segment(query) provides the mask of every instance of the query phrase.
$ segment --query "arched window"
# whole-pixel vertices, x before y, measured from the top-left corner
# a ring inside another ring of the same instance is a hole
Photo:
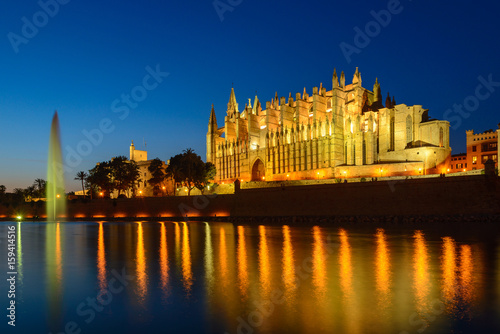
[[[390,151],[394,151],[395,149],[395,121],[394,117],[391,117],[390,122]]]
[[[443,147],[444,139],[444,132],[442,127],[440,127],[439,136],[439,147]]]
[[[412,142],[413,141],[413,137],[412,135],[413,133],[412,118],[409,114],[406,119],[406,142],[407,144]]]

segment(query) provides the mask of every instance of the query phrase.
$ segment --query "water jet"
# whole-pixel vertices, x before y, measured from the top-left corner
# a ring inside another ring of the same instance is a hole
[[[64,170],[62,160],[62,156],[58,114],[56,110],[52,120],[50,135],[48,155],[47,172],[46,199],[46,204],[47,222],[55,222],[58,218],[66,218],[66,204],[64,180]]]

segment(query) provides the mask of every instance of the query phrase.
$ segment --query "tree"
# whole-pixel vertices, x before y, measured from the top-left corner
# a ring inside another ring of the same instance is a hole
[[[34,185],[30,186],[28,186],[24,191],[24,197],[25,201],[32,201],[32,200],[35,196],[37,192],[37,191]]]
[[[46,182],[44,179],[36,178],[33,184],[36,190],[34,195],[38,197],[38,198],[47,197],[45,196],[46,188]]]
[[[203,173],[201,178],[196,182],[196,186],[201,192],[203,194],[206,187],[213,184],[209,181],[215,180],[214,179],[216,175],[216,168],[214,164],[210,162],[208,162],[204,164],[204,166]]]
[[[151,163],[148,167],[148,169],[152,176],[149,180],[147,180],[149,184],[153,185],[153,193],[156,194],[159,192],[159,188],[161,184],[165,181],[166,175],[163,169],[163,162],[158,158],[156,158],[151,161]]]
[[[176,184],[180,184],[188,188],[188,197],[191,191],[203,178],[205,168],[205,164],[202,160],[200,156],[195,153],[192,149],[188,148],[181,154],[176,155],[170,159],[170,163],[167,169],[167,175],[173,178]]]
[[[87,173],[83,171],[79,171],[76,175],[75,180],[79,180],[81,181],[83,194],[85,197],[85,191],[84,182],[88,175]]]
[[[0,196],[1,196],[5,195],[6,191],[6,187],[4,185],[0,185]]]
[[[97,164],[93,169],[89,170],[89,174],[86,180],[95,187],[97,187],[103,192],[107,194],[107,197],[114,189],[114,185],[111,179],[111,173],[110,162],[102,162]]]

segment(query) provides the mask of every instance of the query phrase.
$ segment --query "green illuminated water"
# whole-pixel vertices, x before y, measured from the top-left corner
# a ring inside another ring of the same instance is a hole
[[[49,144],[48,162],[47,169],[46,203],[47,221],[55,221],[64,217],[66,212],[65,195],[64,176],[62,159],[60,135],[58,114],[56,110],[53,116],[50,135]]]

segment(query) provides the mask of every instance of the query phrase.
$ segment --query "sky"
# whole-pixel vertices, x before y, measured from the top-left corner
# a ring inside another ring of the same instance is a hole
[[[0,2],[0,182],[10,190],[30,186],[35,178],[46,178],[46,170],[50,125],[55,109],[59,114],[63,155],[65,160],[67,191],[79,190],[81,184],[73,179],[79,170],[88,171],[98,162],[122,155],[128,156],[132,139],[137,149],[147,149],[149,159],[157,157],[164,161],[190,147],[205,160],[207,127],[212,103],[220,126],[223,122],[231,88],[234,87],[240,109],[257,94],[262,104],[277,95],[287,97],[306,88],[308,94],[321,83],[330,91],[333,69],[346,72],[346,84],[351,82],[355,68],[359,67],[364,87],[371,90],[377,77],[384,97],[389,91],[399,103],[424,106],[432,118],[450,120],[450,143],[453,154],[465,151],[465,131],[495,129],[500,121],[500,45],[498,41],[500,4],[495,1],[439,1],[411,0],[370,1],[366,0],[336,1],[191,0],[168,1],[21,0]]]

